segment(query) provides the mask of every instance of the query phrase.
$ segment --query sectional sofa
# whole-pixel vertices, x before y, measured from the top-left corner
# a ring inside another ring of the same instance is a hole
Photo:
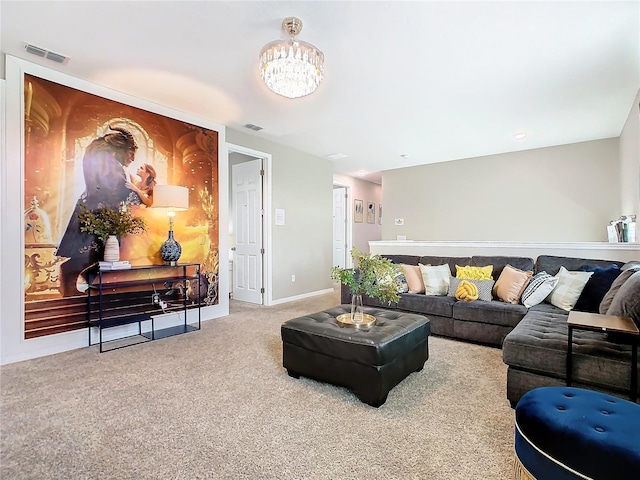
[[[431,321],[431,334],[495,346],[503,348],[503,359],[507,367],[507,397],[513,407],[524,393],[539,386],[560,385],[566,384],[567,322],[569,312],[545,302],[528,308],[521,304],[506,303],[498,300],[463,302],[452,296],[431,296],[415,293],[401,293],[399,302],[389,305],[381,305],[376,299],[364,297],[365,305],[402,310],[426,315]],[[605,333],[575,330],[572,344],[574,355],[573,384],[625,397],[629,392],[631,365],[631,346]],[[456,275],[456,266],[482,266],[493,265],[493,279],[497,280],[507,264],[519,269],[556,275],[561,267],[574,271],[587,267],[607,268],[614,265],[623,269],[626,262],[542,255],[535,260],[527,257],[499,256],[447,257],[384,254],[395,263],[410,265],[449,265],[452,277]],[[640,273],[635,276],[634,288],[626,292],[635,306],[640,309]],[[341,303],[350,303],[351,295],[346,286],[341,287]],[[634,319],[640,326],[640,313],[635,312]]]

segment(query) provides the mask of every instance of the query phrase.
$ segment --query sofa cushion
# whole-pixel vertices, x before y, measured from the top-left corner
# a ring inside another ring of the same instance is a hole
[[[581,293],[589,279],[594,274],[591,272],[569,271],[562,265],[556,276],[558,279],[558,283],[547,299],[548,302],[564,310],[568,311],[572,310]]]
[[[607,312],[607,315],[613,315],[631,317],[640,329],[640,271],[636,271],[621,287],[614,297],[610,307]]]
[[[566,320],[568,316],[559,309],[546,308],[541,304],[532,308],[526,316],[506,337],[503,344],[503,362],[512,367],[560,379],[566,379],[567,340],[568,332]],[[607,341],[607,334],[600,332],[574,329],[572,346],[573,360],[572,378],[574,382],[619,390],[621,385],[629,386],[630,374],[631,346],[624,344]]]
[[[545,272],[539,272],[532,277],[529,283],[525,288],[521,296],[521,301],[525,307],[530,308],[535,305],[542,303],[544,300],[555,287],[558,281],[557,277],[552,276]]]
[[[579,270],[582,266],[587,265],[603,267],[608,267],[614,264],[620,266],[624,265],[624,262],[620,262],[608,260],[586,259],[569,257],[545,255],[541,255],[537,257],[535,265],[535,273],[545,271],[552,275],[556,275],[562,265],[568,270],[573,271]]]
[[[418,265],[413,265],[401,264],[402,269],[409,288],[409,293],[424,293],[425,289],[421,274],[420,269]]]
[[[400,255],[392,254],[382,254],[381,256],[388,259],[397,264],[418,265],[420,257],[416,255],[408,255],[398,254]]]
[[[614,281],[622,272],[618,265],[613,264],[606,268],[594,266],[586,265],[580,268],[581,271],[590,271],[594,273],[589,279],[576,303],[574,307],[575,310],[594,313],[598,313],[599,306],[602,300]]]
[[[606,314],[612,302],[614,297],[618,291],[622,286],[636,271],[640,270],[640,264],[636,265],[633,265],[629,268],[625,268],[628,265],[626,263],[622,268],[621,266],[622,273],[615,279],[610,288],[603,298],[600,304],[599,309],[599,314]]]
[[[504,267],[508,264],[523,271],[533,270],[534,264],[534,259],[527,257],[505,256],[480,256],[479,255],[471,257],[471,266],[478,266],[493,265],[493,271],[492,275],[494,280],[497,280],[500,276]]]
[[[455,265],[465,266],[470,264],[471,257],[454,257],[432,256],[421,256],[418,262],[424,265],[439,265],[446,264],[449,266],[452,277],[456,275],[456,271]]]
[[[448,296],[429,296],[422,294],[407,293],[400,295],[400,299],[398,303],[397,308],[402,310],[429,315],[434,315],[452,318],[453,305],[458,301],[456,299]]]
[[[458,302],[453,305],[453,316],[454,320],[461,320],[512,327],[518,324],[527,313],[527,309],[522,305],[517,305],[496,301],[484,302],[475,301],[471,302]]]
[[[492,290],[495,282],[492,280],[465,280],[474,284],[475,284],[478,290],[478,300],[485,301],[492,301]],[[464,280],[456,277],[451,277],[450,282],[450,286],[448,294],[449,296],[454,297],[456,296],[456,292],[460,282]]]
[[[419,268],[421,273],[426,295],[447,295],[449,288],[451,274],[447,264],[439,265],[436,266],[419,264]]]
[[[532,276],[533,271],[523,271],[508,264],[504,268],[494,287],[493,292],[496,297],[500,300],[508,303],[517,304],[524,289]]]

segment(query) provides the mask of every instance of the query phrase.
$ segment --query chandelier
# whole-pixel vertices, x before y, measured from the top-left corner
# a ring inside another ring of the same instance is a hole
[[[260,68],[261,76],[268,88],[277,94],[289,98],[296,98],[305,96],[314,92],[323,78],[324,65],[324,54],[313,45],[295,39],[302,29],[302,21],[295,17],[286,17],[282,24],[282,28],[289,36],[289,40],[278,40],[265,45],[260,52]]]

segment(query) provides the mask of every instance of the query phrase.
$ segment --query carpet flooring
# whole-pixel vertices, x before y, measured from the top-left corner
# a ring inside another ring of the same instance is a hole
[[[100,354],[95,346],[4,366],[0,370],[0,479],[248,479],[425,479],[436,480],[512,478],[513,411],[505,397],[506,369],[498,349],[430,336],[430,357],[422,371],[413,373],[390,392],[387,402],[378,409],[362,404],[349,390],[304,378],[292,379],[282,367],[281,324],[288,319],[339,304],[338,292],[271,307],[263,307],[231,301],[230,316],[203,322],[203,330]]]

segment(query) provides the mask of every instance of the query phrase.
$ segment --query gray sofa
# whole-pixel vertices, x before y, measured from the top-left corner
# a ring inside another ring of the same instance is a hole
[[[503,344],[503,362],[508,365],[507,376],[507,397],[513,407],[527,391],[543,386],[566,385],[566,372],[568,329],[566,321],[569,313],[546,302],[532,307],[524,317],[506,337]],[[572,385],[596,390],[626,398],[629,394],[631,367],[631,346],[616,340],[616,336],[604,333],[574,329],[572,345],[573,358]],[[544,271],[555,276],[561,265],[570,270],[576,270],[586,264],[605,267],[614,263],[622,267],[621,262],[561,257],[541,256],[536,261],[535,271]],[[633,290],[627,289],[626,295],[640,299],[640,283],[634,281]],[[631,315],[639,326],[640,319],[631,313]]]
[[[365,305],[402,310],[426,315],[431,321],[431,334],[439,335],[503,348],[503,360],[507,367],[507,397],[513,407],[523,394],[538,386],[566,385],[567,321],[568,312],[544,302],[528,309],[520,304],[514,305],[495,300],[466,302],[458,301],[453,297],[402,293],[398,304],[382,305],[375,299],[364,297]],[[573,344],[573,385],[602,391],[624,397],[628,396],[631,368],[631,347],[604,333],[574,330]],[[449,264],[452,275],[455,275],[455,265],[494,266],[493,277],[496,281],[505,265],[509,264],[522,270],[533,270],[534,274],[543,271],[555,276],[562,265],[569,271],[578,270],[585,265],[605,267],[615,264],[622,268],[625,262],[542,255],[535,260],[524,257],[492,256],[448,257],[400,255],[383,255],[396,263],[434,265]],[[351,303],[350,291],[343,285],[341,291],[341,303]],[[633,295],[640,299],[640,288]]]
[[[448,296],[429,296],[422,294],[402,293],[399,302],[389,305],[381,304],[375,299],[364,297],[364,304],[382,308],[395,309],[427,315],[431,322],[431,334],[439,335],[500,347],[505,337],[522,319],[527,313],[527,308],[520,304],[510,304],[495,300],[488,302],[484,301],[464,302]],[[397,264],[419,265],[439,265],[448,264],[452,275],[456,275],[456,266],[482,266],[493,265],[493,279],[497,280],[506,264],[522,270],[534,270],[534,259],[526,257],[500,256],[449,257],[402,255],[382,255]],[[341,303],[351,303],[351,295],[348,288],[343,285],[341,291]]]

